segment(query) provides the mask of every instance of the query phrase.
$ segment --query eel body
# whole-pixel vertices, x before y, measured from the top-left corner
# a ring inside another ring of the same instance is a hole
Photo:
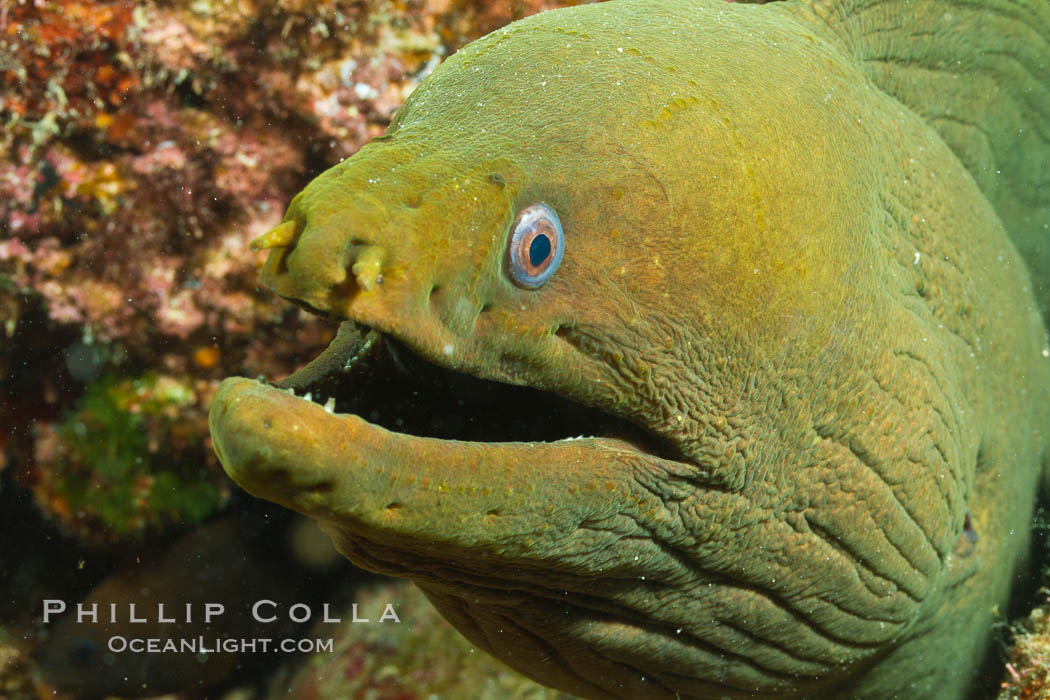
[[[1050,4],[1044,1],[793,1],[746,5],[714,0],[615,0],[535,15],[484,37],[449,58],[410,97],[385,135],[310,183],[259,246],[272,248],[262,277],[279,296],[346,323],[332,349],[282,388],[244,378],[224,381],[210,414],[215,447],[229,474],[248,491],[317,518],[346,556],[365,568],[413,580],[465,636],[506,663],[545,683],[585,697],[662,698],[796,697],[963,698],[975,688],[995,616],[1025,577],[1033,511],[1046,459],[1050,352],[1044,327],[1050,262]],[[540,245],[520,247],[521,218],[542,203]]]

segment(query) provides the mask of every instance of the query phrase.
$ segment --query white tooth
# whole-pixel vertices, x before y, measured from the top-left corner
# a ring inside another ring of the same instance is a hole
[[[312,392],[307,392],[304,396],[303,398],[307,401],[312,401]]]
[[[329,397],[329,398],[324,405],[324,409],[330,413],[334,413],[335,403],[334,397]]]

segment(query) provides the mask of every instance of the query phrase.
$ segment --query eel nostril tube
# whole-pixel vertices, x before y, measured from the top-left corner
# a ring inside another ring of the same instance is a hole
[[[289,220],[283,222],[267,232],[250,241],[249,245],[251,249],[256,252],[266,249],[281,248],[288,247],[294,243],[299,228],[297,222],[293,220]]]
[[[385,250],[378,246],[365,246],[359,251],[353,264],[351,270],[356,279],[358,286],[365,292],[371,291],[377,285],[383,283],[382,266]]]

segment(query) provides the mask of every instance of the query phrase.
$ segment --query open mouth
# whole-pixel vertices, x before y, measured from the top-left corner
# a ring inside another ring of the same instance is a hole
[[[393,547],[431,558],[435,542],[453,550],[485,541],[505,554],[512,543],[524,557],[539,539],[558,538],[549,533],[576,530],[580,520],[618,518],[619,508],[645,506],[647,499],[631,493],[632,473],[649,465],[663,473],[689,474],[671,447],[621,417],[542,391],[478,378],[430,364],[392,337],[347,321],[329,347],[305,367],[277,384],[235,377],[224,380],[211,404],[210,425],[215,450],[227,473],[246,491],[337,527],[344,554],[366,569],[405,576],[404,566],[386,560],[374,546]]]
[[[644,452],[669,455],[672,449],[627,420],[545,391],[483,379],[432,364],[417,355],[395,338],[351,321],[342,322],[337,336],[323,353],[305,367],[274,385],[327,408],[331,413],[354,414],[374,425],[411,436],[475,442],[548,442],[577,437],[615,438]]]

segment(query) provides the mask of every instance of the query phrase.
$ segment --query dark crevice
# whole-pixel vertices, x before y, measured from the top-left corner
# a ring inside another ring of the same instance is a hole
[[[323,367],[308,367],[277,384],[282,388],[293,388],[300,397],[309,392],[314,403],[322,404],[334,397],[336,413],[351,413],[390,430],[423,437],[484,442],[517,442],[550,441],[573,437],[607,437],[623,439],[643,451],[669,459],[677,459],[674,449],[626,420],[548,392],[492,381],[433,365],[417,355],[395,339],[358,327],[352,340],[343,331],[331,349],[315,361]],[[336,361],[336,354],[352,361]]]
[[[326,320],[337,320],[333,313],[317,308],[302,300],[283,296],[281,298],[310,313]],[[286,262],[287,256],[283,256],[278,263],[278,272],[281,273],[287,272]]]
[[[989,466],[985,452],[983,440],[978,446],[975,463],[975,474],[981,474],[985,472]]]

